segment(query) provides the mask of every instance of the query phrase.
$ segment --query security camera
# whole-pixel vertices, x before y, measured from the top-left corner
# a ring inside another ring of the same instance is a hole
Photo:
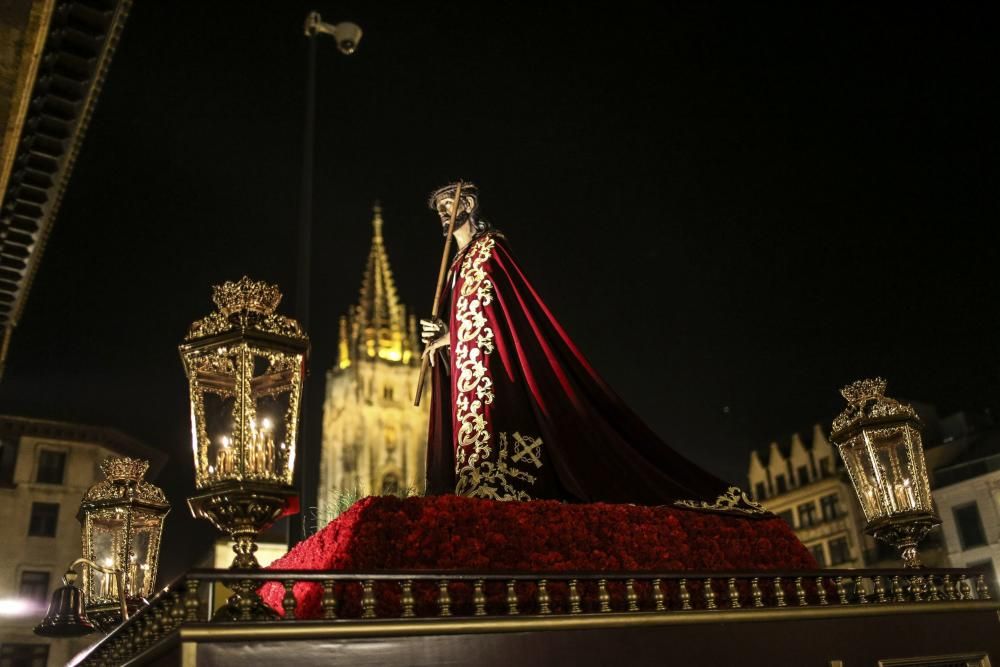
[[[342,22],[333,26],[332,34],[336,42],[338,50],[346,55],[352,54],[356,49],[362,36],[362,30],[358,25],[352,22]]]
[[[345,55],[353,54],[362,38],[362,29],[356,24],[352,22],[343,22],[336,24],[331,24],[323,22],[318,12],[311,12],[307,17],[305,25],[305,35],[312,37],[319,33],[330,34],[335,40],[338,50]]]

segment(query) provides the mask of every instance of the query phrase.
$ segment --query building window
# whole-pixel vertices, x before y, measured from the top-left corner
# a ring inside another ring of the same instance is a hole
[[[35,571],[24,571],[21,576],[20,587],[19,591],[20,597],[37,601],[44,603],[46,601],[49,591],[50,576],[49,572]]]
[[[797,477],[799,486],[806,486],[809,482],[809,475],[808,466],[799,466],[797,469]]]
[[[66,453],[50,450],[43,449],[39,451],[38,467],[36,481],[40,483],[57,484],[63,484]]]
[[[0,440],[0,486],[13,486],[14,472],[17,456],[17,441],[13,440]]]
[[[764,499],[766,496],[766,485],[762,482],[758,482],[755,486],[755,497],[757,501]]]
[[[0,647],[0,667],[46,667],[49,649],[48,644],[25,644],[3,643]]]
[[[825,479],[831,475],[831,460],[827,457],[823,457],[825,458],[820,459],[819,465],[820,477]]]
[[[778,494],[782,494],[788,492],[788,487],[786,478],[784,474],[778,474],[775,479]]]
[[[798,506],[799,523],[801,527],[808,527],[813,526],[816,522],[816,505],[812,501]]]
[[[831,494],[821,498],[820,502],[823,521],[831,521],[840,516],[839,502],[839,498],[838,494]]]
[[[954,508],[953,512],[958,531],[961,544],[963,550],[987,544],[983,527],[977,504],[974,502],[969,504]]]
[[[794,528],[794,522],[793,513],[791,509],[789,509],[778,513],[778,516],[787,523]]]
[[[829,542],[830,564],[834,566],[850,561],[851,557],[849,544],[846,537],[841,537]]]
[[[825,567],[826,565],[824,548],[822,543],[813,546],[809,548],[811,552],[819,567]]]
[[[59,505],[55,503],[46,503],[32,502],[28,534],[30,536],[54,537],[56,533],[56,529],[58,517]]]
[[[388,385],[384,387],[383,394],[383,399],[392,401],[394,397],[394,388]]]

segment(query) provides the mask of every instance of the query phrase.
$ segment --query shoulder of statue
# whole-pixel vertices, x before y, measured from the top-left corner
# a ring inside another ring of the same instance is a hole
[[[492,257],[494,248],[499,243],[506,246],[506,238],[499,230],[491,229],[477,235],[460,251],[452,258],[451,271],[466,269],[473,266],[482,267]]]
[[[506,246],[508,242],[506,236],[500,231],[495,229],[491,229],[479,235],[473,242],[479,247],[489,246],[491,248],[498,243]]]
[[[470,252],[490,253],[493,247],[498,243],[506,244],[506,238],[502,233],[497,230],[491,229],[477,235],[469,244]]]

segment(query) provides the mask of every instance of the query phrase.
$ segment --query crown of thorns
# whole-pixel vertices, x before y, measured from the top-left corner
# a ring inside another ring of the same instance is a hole
[[[451,196],[453,198],[459,182],[453,182],[432,192],[428,199],[428,205],[432,210],[436,210],[436,202],[443,197]],[[476,197],[477,201],[479,195],[478,188],[474,183],[462,181],[462,194]]]

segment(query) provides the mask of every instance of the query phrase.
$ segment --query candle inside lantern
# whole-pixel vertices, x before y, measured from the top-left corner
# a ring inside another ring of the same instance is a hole
[[[251,420],[251,439],[248,459],[250,472],[259,476],[269,477],[274,474],[275,452],[273,432],[273,422],[266,417],[261,420],[260,428],[258,429],[256,420]]]
[[[220,440],[221,446],[216,455],[216,462],[215,469],[219,475],[224,477],[231,476],[234,471],[234,459],[232,451],[230,448],[231,442],[229,436],[222,436]]]
[[[909,478],[905,478],[903,481],[903,484],[905,495],[909,503],[909,509],[916,509],[917,503],[914,491]]]
[[[916,499],[909,478],[905,478],[900,482],[893,484],[891,499],[893,512],[908,511],[916,509]]]
[[[894,485],[887,481],[885,481],[883,485],[884,493],[889,505],[886,509],[888,514],[893,514],[899,512],[900,508],[900,497],[898,492],[899,488],[898,484]]]
[[[117,583],[114,578],[114,574],[104,573],[99,573],[101,577],[101,584],[99,588],[99,597],[103,599],[112,599],[117,597]],[[111,558],[103,560],[102,564],[104,567],[113,568],[115,564]]]
[[[864,495],[867,500],[867,504],[869,512],[872,515],[880,512],[877,496],[874,488],[869,485],[864,485]]]
[[[130,557],[128,582],[131,584],[131,590],[138,590],[138,583],[137,579],[138,569],[138,563],[134,554]],[[127,591],[129,588],[128,584],[126,584]]]

